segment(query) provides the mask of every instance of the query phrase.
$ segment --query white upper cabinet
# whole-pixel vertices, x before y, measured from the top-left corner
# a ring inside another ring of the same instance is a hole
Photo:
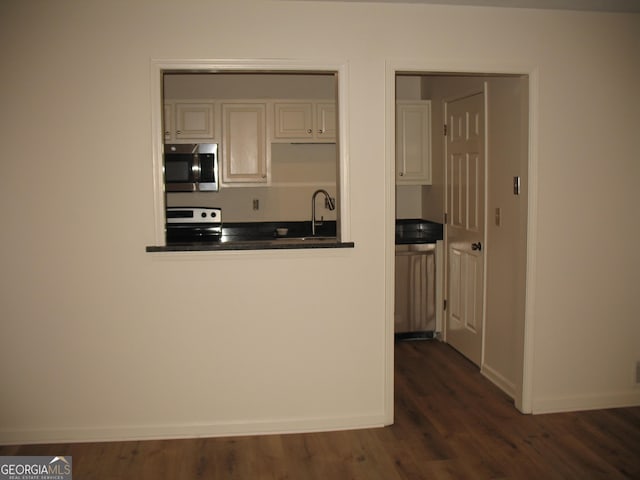
[[[274,108],[274,138],[279,139],[303,139],[312,138],[313,134],[313,107],[311,102],[300,102],[288,103],[275,103]]]
[[[432,184],[431,171],[431,104],[430,101],[396,101],[396,183],[404,185],[428,185]]]
[[[173,102],[165,102],[163,108],[164,106],[163,115],[163,127],[164,143],[171,143],[173,139],[173,132],[174,114],[173,112],[174,106]]]
[[[321,100],[296,100],[244,99],[201,99],[195,100],[169,99],[164,102],[164,143],[219,143],[221,185],[229,187],[268,185],[271,181],[270,143],[336,143],[336,102]]]
[[[205,140],[214,140],[217,136],[217,116],[216,112],[217,104],[211,101],[196,102],[174,101],[166,101],[164,105],[164,137],[165,143],[189,143],[193,141],[198,142]]]
[[[258,184],[263,185],[269,183],[269,161],[267,145],[267,130],[266,115],[267,105],[263,103],[222,103],[222,132],[223,136],[222,145],[222,184],[229,186],[254,185]]]
[[[335,102],[305,100],[303,101],[275,101],[274,106],[274,125],[272,142],[293,142],[334,143],[336,139],[336,107]]]
[[[315,125],[316,131],[316,136],[318,139],[335,142],[336,138],[337,124],[336,106],[335,102],[318,102],[315,106],[315,111],[316,121]]]

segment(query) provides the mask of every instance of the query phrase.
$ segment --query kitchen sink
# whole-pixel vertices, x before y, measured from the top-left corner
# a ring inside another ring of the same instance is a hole
[[[274,243],[302,243],[325,242],[337,242],[337,237],[315,236],[306,236],[304,237],[278,237],[274,239]]]
[[[274,245],[297,244],[328,243],[337,243],[337,237],[333,236],[330,237],[326,236],[312,236],[290,237],[254,238],[250,239],[234,237],[225,237],[223,236],[219,242],[221,243],[252,244],[253,245]]]

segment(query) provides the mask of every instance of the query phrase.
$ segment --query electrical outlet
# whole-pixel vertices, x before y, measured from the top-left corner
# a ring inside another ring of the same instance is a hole
[[[259,203],[259,199],[253,199],[253,210],[257,211],[260,208]]]

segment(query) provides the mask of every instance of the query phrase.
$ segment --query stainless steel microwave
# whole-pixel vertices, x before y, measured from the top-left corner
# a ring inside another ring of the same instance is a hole
[[[218,164],[218,144],[164,144],[164,169],[165,189],[169,192],[208,191],[219,191]]]

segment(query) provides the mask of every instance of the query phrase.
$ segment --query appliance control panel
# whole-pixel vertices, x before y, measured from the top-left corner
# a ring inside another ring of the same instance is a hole
[[[199,207],[167,207],[166,212],[166,220],[167,224],[221,224],[222,222],[221,208]]]

